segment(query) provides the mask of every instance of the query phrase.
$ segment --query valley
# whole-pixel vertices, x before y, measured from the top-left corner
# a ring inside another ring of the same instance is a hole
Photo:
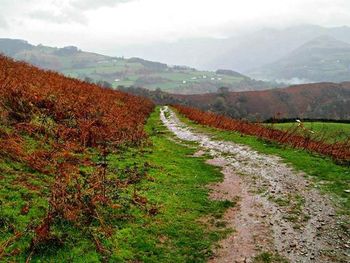
[[[56,48],[40,45],[34,46],[23,40],[4,39],[0,39],[0,52],[15,59],[25,61],[44,69],[48,69],[58,71],[69,77],[85,80],[109,87],[129,86],[142,87],[151,90],[159,89],[170,93],[191,94],[197,94],[217,91],[220,87],[224,86],[232,90],[240,91],[245,90],[267,89],[279,86],[275,83],[270,83],[261,81],[257,81],[246,76],[231,70],[201,71],[185,66],[169,66],[163,63],[149,61],[138,58],[111,57],[94,53],[81,51],[77,47],[71,46],[60,48]]]

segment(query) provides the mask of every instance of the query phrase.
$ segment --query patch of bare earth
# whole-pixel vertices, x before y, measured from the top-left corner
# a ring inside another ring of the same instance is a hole
[[[235,231],[225,239],[220,242],[220,247],[215,250],[215,255],[209,262],[253,262],[255,257],[264,252],[279,255],[279,258],[284,258],[291,262],[350,262],[350,244],[348,218],[337,215],[335,206],[330,197],[320,194],[305,174],[296,172],[285,164],[277,157],[258,153],[248,147],[228,142],[213,140],[207,135],[194,131],[180,121],[174,113],[167,107],[163,107],[161,111],[161,119],[166,127],[180,139],[186,141],[198,142],[200,150],[196,155],[209,154],[214,159],[208,160],[210,164],[221,167],[225,178],[221,183],[211,186],[212,191],[211,198],[215,199],[236,201],[238,204],[226,211],[224,218]]]

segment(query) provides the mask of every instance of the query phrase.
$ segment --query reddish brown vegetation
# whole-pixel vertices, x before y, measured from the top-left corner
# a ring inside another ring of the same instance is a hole
[[[325,119],[333,119],[350,120],[350,82],[342,83],[319,83],[298,85],[280,89],[258,91],[236,92],[229,92],[222,94],[214,93],[190,95],[173,95],[174,98],[184,100],[187,105],[205,110],[209,110],[236,118],[246,118],[254,120],[258,119],[263,120],[275,117],[279,114],[279,118],[298,118]],[[224,105],[215,105],[219,97],[224,103]]]
[[[204,112],[194,108],[176,105],[174,107],[182,114],[191,120],[201,124],[206,125],[225,130],[230,130],[239,132],[243,134],[255,136],[270,141],[288,145],[292,147],[309,150],[324,155],[329,156],[338,161],[345,162],[350,162],[350,147],[349,143],[342,143],[328,144],[322,141],[317,141],[295,134],[295,130],[287,131],[283,131],[264,126],[264,125],[237,120],[221,115],[208,112]]]
[[[148,116],[153,109],[153,105],[149,100],[129,95],[124,93],[103,88],[74,79],[67,78],[57,73],[41,70],[22,62],[16,62],[0,55],[0,159],[7,159],[25,164],[34,171],[54,176],[56,180],[52,186],[47,215],[34,230],[35,236],[32,242],[30,257],[39,244],[54,239],[50,232],[51,225],[56,220],[68,220],[78,227],[87,226],[95,219],[104,227],[104,220],[98,212],[98,206],[110,208],[117,207],[112,197],[119,186],[118,182],[107,180],[107,155],[112,151],[122,145],[129,144],[139,144],[145,139],[144,124]],[[91,161],[89,150],[92,146],[96,149],[101,160],[98,164]],[[81,172],[81,166],[90,166],[92,170],[91,174],[87,175]],[[27,137],[34,139],[36,146],[28,146]],[[21,213],[25,214],[29,212],[30,206],[25,206]],[[108,193],[106,189],[108,185],[112,189]],[[94,238],[96,244],[100,248],[99,241]]]

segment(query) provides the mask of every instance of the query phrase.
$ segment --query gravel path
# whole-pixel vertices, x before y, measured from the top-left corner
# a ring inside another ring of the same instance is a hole
[[[215,255],[209,262],[253,262],[254,258],[263,252],[267,252],[276,255],[276,262],[283,262],[282,257],[291,262],[350,262],[350,238],[346,232],[347,227],[345,218],[338,216],[330,198],[320,194],[305,174],[295,171],[282,162],[278,157],[259,153],[246,146],[235,144],[230,142],[213,140],[209,135],[197,132],[180,121],[172,110],[166,106],[161,109],[160,117],[163,123],[178,138],[185,141],[193,141],[199,144],[197,155],[208,154],[212,157],[207,163],[221,167],[225,178],[221,183],[211,186],[212,190],[211,196],[213,199],[238,201],[236,206],[226,211],[224,218],[228,225],[233,228],[234,232],[220,243],[220,248],[216,249]]]

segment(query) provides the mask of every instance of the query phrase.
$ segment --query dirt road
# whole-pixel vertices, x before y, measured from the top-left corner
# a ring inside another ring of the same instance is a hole
[[[247,147],[229,142],[213,140],[209,135],[198,132],[181,122],[173,111],[166,106],[161,109],[160,117],[165,126],[179,139],[186,141],[193,141],[199,143],[197,155],[208,154],[212,157],[207,163],[221,167],[224,178],[223,182],[212,186],[211,198],[216,199],[238,201],[236,206],[227,210],[224,217],[228,225],[235,231],[220,243],[220,248],[215,250],[215,255],[209,262],[253,262],[254,258],[265,252],[275,256],[275,262],[281,262],[285,259],[289,262],[350,262],[350,240],[345,231],[345,219],[337,215],[336,210],[329,197],[320,194],[308,177],[304,174],[293,170],[275,156],[261,154]]]

